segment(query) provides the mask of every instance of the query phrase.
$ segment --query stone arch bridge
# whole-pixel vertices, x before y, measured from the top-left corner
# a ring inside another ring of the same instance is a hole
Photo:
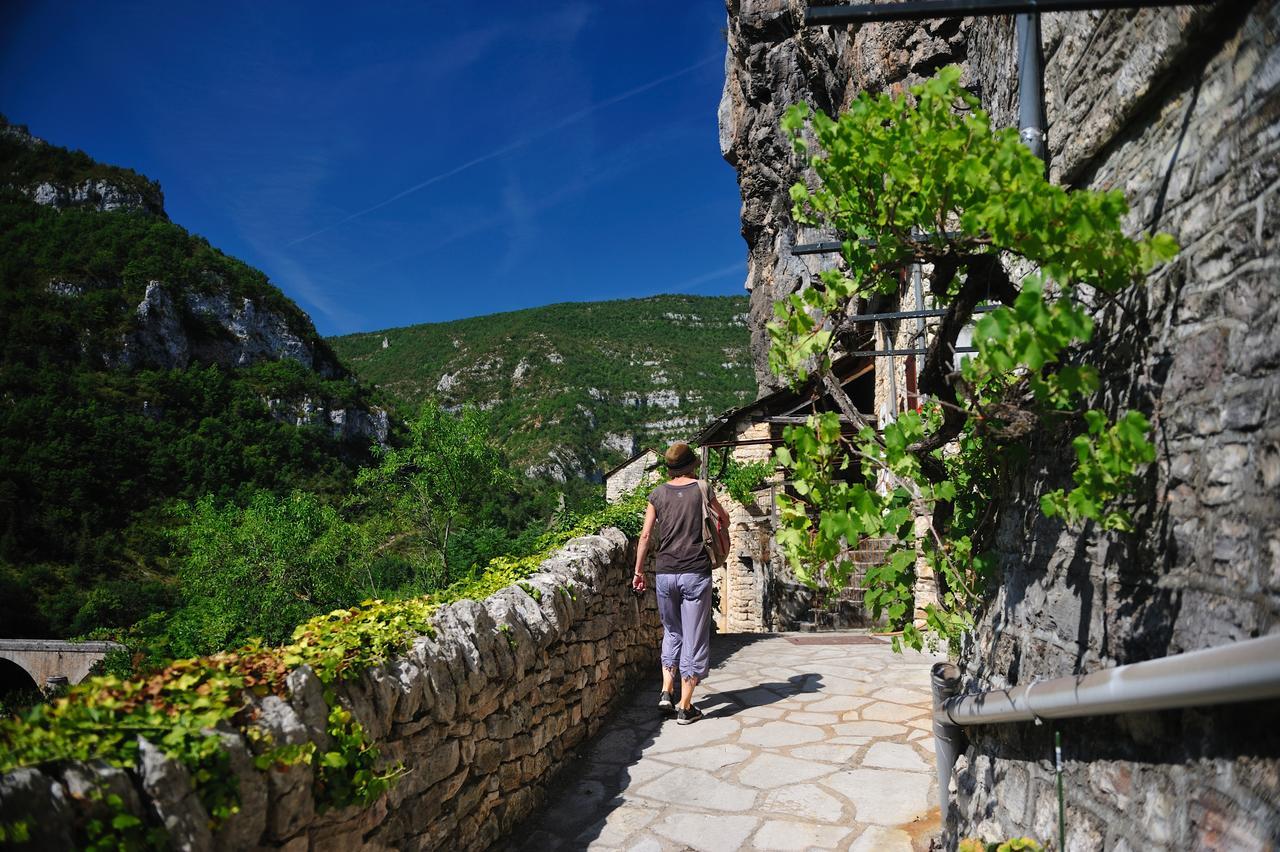
[[[0,639],[0,659],[7,660],[25,671],[40,689],[44,690],[62,683],[76,684],[85,678],[94,664],[102,660],[110,651],[124,648],[117,643],[101,641],[75,642],[54,640]]]

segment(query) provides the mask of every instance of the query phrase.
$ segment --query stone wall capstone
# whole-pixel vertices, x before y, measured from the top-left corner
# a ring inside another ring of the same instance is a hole
[[[259,745],[234,732],[219,732],[239,783],[241,809],[215,832],[183,766],[146,741],[138,765],[129,771],[81,763],[16,770],[0,777],[0,822],[27,821],[33,849],[76,849],[73,827],[103,809],[87,794],[95,788],[120,795],[126,810],[168,831],[174,849],[191,850],[287,849],[292,852],[364,849],[487,849],[532,812],[557,772],[572,758],[576,747],[597,731],[619,695],[638,675],[657,675],[660,626],[654,596],[634,597],[628,589],[635,548],[618,529],[596,535],[574,539],[540,566],[539,573],[482,601],[463,600],[439,608],[433,635],[418,638],[407,652],[338,685],[335,698],[364,725],[385,769],[401,764],[405,771],[389,792],[372,805],[317,813],[310,764],[260,772],[251,759]],[[258,700],[258,726],[277,744],[325,743],[328,708],[320,681],[304,666],[288,675],[289,698],[270,696]]]

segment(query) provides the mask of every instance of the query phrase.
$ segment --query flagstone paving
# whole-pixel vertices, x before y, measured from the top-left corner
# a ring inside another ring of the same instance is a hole
[[[937,659],[916,653],[894,654],[887,642],[848,645],[791,643],[786,636],[717,636],[713,640],[714,669],[694,700],[707,716],[692,725],[680,726],[656,713],[657,674],[652,688],[640,689],[610,720],[578,762],[565,770],[563,786],[552,792],[537,816],[507,842],[515,850],[626,850],[630,852],[727,852],[740,849],[803,850],[924,850],[938,830],[937,794],[929,719],[928,668]]]

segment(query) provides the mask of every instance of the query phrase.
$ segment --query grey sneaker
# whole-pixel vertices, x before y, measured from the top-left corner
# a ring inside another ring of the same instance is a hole
[[[660,697],[658,703],[659,710],[668,713],[670,713],[674,708],[673,693],[664,691],[660,693]]]
[[[691,705],[687,710],[682,708],[677,708],[677,724],[682,725],[692,724],[703,717],[703,713],[695,706]]]

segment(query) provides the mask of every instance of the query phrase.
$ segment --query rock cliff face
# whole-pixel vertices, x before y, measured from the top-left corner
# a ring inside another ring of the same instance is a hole
[[[62,209],[73,207],[110,211],[136,211],[165,218],[164,198],[159,184],[130,170],[97,164],[81,152],[68,152],[32,135],[25,126],[11,124],[0,115],[0,160],[13,164],[6,174],[0,174],[0,182],[24,197],[39,204]]]
[[[146,194],[117,185],[105,179],[89,179],[73,185],[62,185],[51,182],[42,182],[27,190],[28,197],[36,203],[62,209],[70,207],[86,207],[106,212],[122,210],[132,210],[146,212],[155,215],[164,215],[163,198],[157,186],[154,194]]]
[[[0,117],[0,201],[13,221],[32,222],[33,235],[15,263],[22,282],[36,287],[29,301],[45,300],[50,313],[87,323],[75,342],[91,369],[142,370],[180,370],[195,366],[237,369],[275,361],[293,361],[323,380],[347,380],[349,375],[328,345],[318,336],[309,318],[260,273],[220,254],[167,220],[159,184],[133,171],[96,162],[86,154],[50,144]],[[263,397],[272,416],[281,422],[322,428],[336,439],[361,443],[388,438],[388,416],[382,409],[336,404],[299,390],[286,399],[276,392]],[[158,257],[183,256],[186,261],[159,270],[167,275],[147,282],[141,297],[128,269],[135,262],[152,267]],[[74,257],[83,242],[99,241],[101,255],[115,261],[88,274]],[[51,220],[73,219],[75,230],[73,238],[65,238]]]
[[[924,26],[888,24],[852,31],[842,28],[805,28],[802,23],[805,4],[783,0],[729,0],[725,84],[719,108],[720,146],[725,159],[737,168],[742,199],[742,232],[748,248],[748,271],[745,287],[751,293],[749,318],[755,371],[761,394],[781,387],[768,368],[766,323],[773,317],[773,303],[794,291],[829,262],[817,257],[792,257],[791,246],[830,237],[806,228],[797,228],[791,217],[790,185],[805,178],[802,161],[794,156],[779,123],[786,109],[801,100],[832,115],[846,107],[859,91],[895,89],[916,83],[947,63],[963,62],[967,56],[966,26],[951,20]]]
[[[1000,571],[962,659],[968,690],[995,688],[1144,660],[1280,631],[1280,419],[1280,306],[1274,283],[1280,199],[1280,14],[1274,2],[1045,15],[1043,21],[1050,177],[1063,185],[1126,190],[1131,232],[1171,231],[1184,250],[1120,306],[1097,312],[1093,358],[1104,376],[1104,391],[1093,404],[1113,412],[1134,407],[1152,416],[1159,456],[1143,487],[1133,536],[1069,529],[1039,514],[1039,495],[1069,483],[1064,435],[1033,434],[1027,466],[1000,502]],[[764,366],[770,305],[817,268],[788,255],[790,245],[829,235],[798,233],[788,214],[787,186],[802,176],[777,127],[782,111],[801,98],[824,110],[838,109],[859,91],[894,88],[956,60],[998,126],[1012,126],[1016,112],[1016,55],[1011,18],[803,30],[799,3],[731,1],[725,95],[720,108],[723,151],[739,172],[749,264],[753,352],[762,390],[774,385]],[[1068,848],[1265,848],[1280,841],[1280,737],[1265,724],[1280,708],[1270,704],[1094,719],[1064,725]],[[1057,821],[1050,726],[997,725],[974,729],[958,769],[947,842],[965,835],[1054,837]]]
[[[285,316],[259,307],[249,298],[234,299],[225,293],[207,294],[187,292],[176,299],[172,288],[159,281],[150,281],[135,313],[133,327],[122,338],[119,351],[111,365],[133,368],[182,369],[193,363],[243,367],[270,360],[293,360],[327,378],[340,378],[345,372],[332,353],[305,340],[293,330]]]
[[[513,463],[532,478],[544,477],[576,487],[579,480],[598,481],[603,473],[642,448],[690,438],[711,416],[755,397],[755,378],[749,363],[746,317],[747,300],[739,297],[658,296],[646,299],[564,304],[331,339],[334,349],[361,379],[370,381],[412,408],[431,395],[450,408],[472,405],[488,412],[494,430]]]

